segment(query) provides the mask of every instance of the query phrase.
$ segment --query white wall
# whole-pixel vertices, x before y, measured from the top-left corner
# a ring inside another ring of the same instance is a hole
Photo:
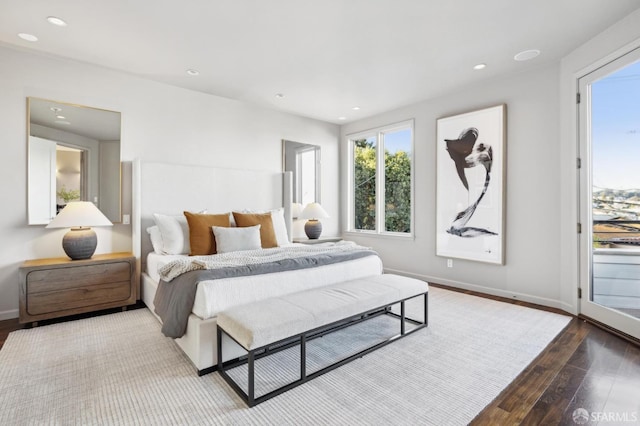
[[[558,216],[560,164],[558,155],[559,135],[559,64],[551,64],[528,72],[466,88],[455,93],[343,126],[341,141],[342,158],[346,160],[347,134],[408,119],[415,118],[415,240],[349,234],[344,236],[377,250],[381,255],[387,270],[420,277],[435,282],[553,306],[559,306],[560,292],[560,249],[558,244],[560,229]],[[504,266],[454,259],[452,269],[446,268],[446,258],[436,256],[435,228],[436,176],[436,118],[501,104],[507,104],[507,127],[506,262]],[[341,165],[343,188],[346,188],[347,163],[343,161]],[[343,190],[341,201],[346,205],[346,194]],[[346,229],[346,215],[342,221]]]
[[[121,143],[118,139],[117,141],[100,141],[99,148],[100,157],[99,182],[98,187],[99,191],[98,206],[103,213],[113,222],[121,222],[121,209],[120,196],[121,179],[120,156],[120,147]]]
[[[47,57],[0,46],[0,124],[4,164],[0,170],[1,194],[3,201],[3,212],[0,217],[0,319],[16,317],[18,304],[18,268],[22,261],[35,258],[65,256],[60,243],[65,230],[48,230],[41,226],[27,226],[27,172],[26,97],[32,96],[122,112],[122,160],[126,162],[138,157],[144,160],[276,171],[282,170],[281,139],[295,140],[322,146],[323,169],[322,194],[323,205],[334,219],[323,221],[326,235],[338,235],[338,126],[249,105],[240,102],[165,85],[82,63]],[[131,250],[131,226],[118,224],[111,228],[96,228],[99,240],[97,253]],[[130,200],[125,199],[123,204],[130,207]],[[130,194],[130,189],[125,187],[125,194]]]

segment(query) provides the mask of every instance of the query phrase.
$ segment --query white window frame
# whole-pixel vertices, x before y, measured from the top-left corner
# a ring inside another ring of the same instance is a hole
[[[348,150],[348,176],[347,181],[348,188],[347,228],[344,233],[352,233],[360,235],[383,236],[405,238],[413,238],[415,231],[415,152],[414,119],[408,120],[359,132],[346,135]],[[410,232],[393,232],[385,230],[385,208],[384,197],[385,191],[384,166],[384,134],[407,129],[411,130],[410,180],[411,184],[410,193],[411,200],[410,217]],[[376,136],[376,225],[375,230],[367,230],[355,229],[355,215],[354,206],[355,202],[354,185],[354,140],[363,139],[372,136]]]

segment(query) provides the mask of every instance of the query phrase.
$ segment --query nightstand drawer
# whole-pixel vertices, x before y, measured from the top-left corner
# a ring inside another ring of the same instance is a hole
[[[91,259],[73,260],[66,258],[37,259],[25,261],[19,269],[20,281],[20,297],[19,314],[21,323],[31,322],[119,307],[135,304],[139,294],[136,273],[136,260],[131,253],[113,253],[93,256]]]
[[[90,285],[68,290],[30,294],[27,299],[27,312],[31,315],[37,315],[102,305],[107,304],[121,302],[125,302],[130,298],[132,289],[129,281]]]
[[[30,272],[26,275],[27,293],[30,296],[37,293],[79,288],[101,284],[124,281],[129,281],[131,278],[131,266],[129,262],[114,263],[93,265],[78,267],[72,266],[65,268],[39,270]]]

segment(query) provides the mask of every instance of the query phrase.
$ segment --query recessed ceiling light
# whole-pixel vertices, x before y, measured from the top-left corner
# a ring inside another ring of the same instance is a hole
[[[55,123],[63,125],[70,125],[71,123],[67,121],[61,120],[56,120]]]
[[[66,27],[68,24],[63,19],[53,16],[49,16],[48,18],[47,16],[47,21],[52,24],[58,26],[62,27]]]
[[[342,120],[340,121],[345,120],[348,118],[344,116],[340,116],[342,117],[338,117],[338,120]]]
[[[534,49],[530,49],[532,50],[526,50],[518,53],[514,56],[514,60],[519,61],[524,61],[532,59],[536,57],[541,54],[540,50]]]
[[[193,69],[189,69],[185,71],[188,75],[195,76],[199,75],[201,73],[197,70]]]
[[[286,96],[282,93],[276,93],[275,96],[276,98],[281,99],[285,97]]]
[[[34,35],[26,33],[19,33],[18,36],[24,40],[32,42],[38,41],[38,37],[37,37]]]
[[[56,118],[61,119],[59,120],[63,120],[67,118],[66,117],[62,115],[56,115]]]
[[[487,65],[484,63],[478,63],[480,64],[476,64],[473,68],[475,70],[481,70],[485,68],[486,68]]]
[[[359,106],[355,106],[351,108],[353,109],[352,110],[356,111],[361,109],[360,108]]]
[[[54,112],[55,113],[61,112],[62,110],[61,108],[57,107],[53,106],[55,107],[50,107],[50,110]]]

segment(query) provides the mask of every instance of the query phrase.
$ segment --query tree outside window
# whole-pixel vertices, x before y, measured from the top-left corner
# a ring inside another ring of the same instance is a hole
[[[351,230],[381,233],[397,233],[406,234],[412,232],[412,154],[413,140],[412,121],[353,136],[349,139],[353,156],[351,174],[353,185],[351,196]]]

